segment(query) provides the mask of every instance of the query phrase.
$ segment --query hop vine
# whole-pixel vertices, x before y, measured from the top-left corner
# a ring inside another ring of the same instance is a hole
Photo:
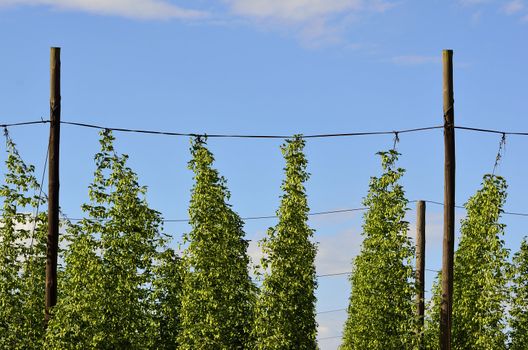
[[[365,221],[362,234],[364,238],[360,254],[354,260],[351,279],[352,288],[341,349],[348,350],[376,349],[385,350],[411,349],[415,343],[415,318],[413,312],[413,299],[414,291],[412,260],[414,256],[414,250],[407,235],[409,224],[404,219],[408,202],[399,181],[405,170],[396,167],[398,153],[392,150],[387,152],[380,152],[383,171],[382,177],[371,177],[368,194],[364,200],[364,205],[369,208],[365,215]]]
[[[525,350],[528,343],[528,239],[526,238],[522,241],[520,249],[515,255],[513,259],[514,263],[511,300],[510,321],[509,319],[510,333],[510,340],[509,349],[514,350]]]
[[[183,236],[187,246],[182,256],[183,280],[181,303],[181,332],[178,338],[180,349],[247,349],[252,347],[251,330],[255,296],[255,287],[250,278],[248,269],[249,259],[247,253],[248,243],[244,238],[243,223],[238,214],[232,210],[227,202],[230,196],[225,180],[212,166],[214,158],[211,152],[206,148],[205,141],[198,138],[193,141],[191,148],[192,159],[189,163],[189,167],[194,173],[195,183],[192,190],[189,212],[191,231]]]
[[[126,164],[128,156],[116,154],[113,145],[114,138],[110,131],[102,131],[100,140],[101,150],[95,157],[96,168],[93,181],[89,188],[90,202],[81,207],[87,216],[69,229],[62,244],[69,246],[64,255],[65,267],[60,276],[59,285],[59,301],[53,312],[53,317],[49,325],[46,340],[46,347],[52,349],[143,349],[152,348],[156,323],[153,319],[150,287],[153,283],[155,262],[159,257],[159,251],[164,243],[160,235],[162,221],[160,213],[150,208],[145,200],[146,188],[139,185],[137,176]]]
[[[305,143],[301,136],[296,136],[281,147],[286,162],[285,173],[286,177],[282,185],[283,194],[280,207],[277,212],[279,223],[268,231],[268,237],[261,243],[265,256],[262,260],[262,267],[266,271],[257,304],[257,317],[255,327],[256,349],[316,349],[316,335],[315,304],[316,274],[314,262],[316,253],[316,246],[311,240],[314,231],[307,225],[309,208],[304,184],[310,176],[306,171],[307,163],[303,150]]]
[[[510,268],[508,261],[509,252],[504,246],[503,236],[505,225],[499,222],[506,198],[506,181],[502,177],[494,175],[484,175],[481,189],[464,204],[467,212],[466,218],[462,220],[460,242],[454,259],[452,342],[453,349],[506,349],[506,335],[505,331],[506,313],[505,307],[508,301],[508,279]],[[440,280],[438,280],[433,290],[433,299],[427,325],[426,333],[430,349],[438,349],[440,300]]]
[[[47,217],[46,212],[41,212],[35,217],[29,212],[47,200],[39,194],[40,186],[34,174],[35,170],[34,166],[25,164],[18,151],[6,128],[5,132],[7,157],[4,183],[0,188],[0,197],[2,201],[2,209],[0,232],[0,348],[11,349],[41,349],[44,330],[43,324],[44,312],[44,282],[45,276]]]

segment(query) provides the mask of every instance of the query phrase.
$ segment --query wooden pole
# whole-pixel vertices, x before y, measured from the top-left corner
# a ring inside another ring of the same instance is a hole
[[[452,58],[453,54],[453,50],[443,50],[443,99],[444,121],[445,166],[444,207],[444,229],[443,248],[442,271],[442,281],[441,285],[442,289],[440,315],[440,346],[441,350],[451,350],[452,309],[453,277],[454,254],[455,192],[455,144],[453,82],[453,63]]]
[[[59,230],[59,159],[60,125],[61,102],[60,89],[60,48],[52,47],[50,54],[50,127],[49,150],[49,170],[48,193],[48,227],[47,248],[46,271],[45,300],[45,324],[47,324],[50,318],[50,310],[57,304],[57,268],[58,252]]]
[[[417,306],[418,325],[419,349],[425,349],[424,338],[423,331],[424,333],[424,317],[425,303],[424,299],[425,295],[425,248],[426,244],[425,229],[425,222],[426,205],[424,201],[417,201],[417,215],[416,238],[416,270],[417,292],[416,302]]]

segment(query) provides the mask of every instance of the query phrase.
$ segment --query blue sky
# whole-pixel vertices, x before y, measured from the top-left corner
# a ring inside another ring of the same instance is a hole
[[[5,123],[48,118],[49,78],[49,46],[62,46],[62,97],[63,119],[109,126],[205,133],[289,134],[393,130],[442,124],[441,49],[454,49],[455,75],[455,118],[458,125],[521,131],[527,131],[528,23],[528,1],[468,0],[391,1],[375,0],[225,0],[213,1],[123,0],[0,0],[0,122]],[[306,149],[311,177],[307,185],[311,210],[318,211],[359,207],[368,187],[369,178],[381,172],[376,152],[392,147],[393,136],[367,137],[309,140]],[[283,162],[279,148],[281,140],[210,139],[209,144],[217,159],[216,166],[228,181],[234,208],[243,216],[272,215],[279,204]],[[187,168],[189,142],[186,138],[117,134],[117,149],[130,155],[130,165],[138,172],[142,184],[149,186],[148,201],[167,218],[185,218],[193,176]],[[399,136],[400,165],[408,170],[403,181],[409,199],[443,200],[443,139],[441,130]],[[62,126],[61,206],[70,217],[79,216],[93,170],[92,158],[98,147],[96,131]],[[361,212],[312,218],[319,246],[318,270],[319,274],[349,271],[351,260],[360,248]],[[483,175],[492,170],[501,136],[457,131],[457,204],[463,204],[478,188]],[[526,180],[528,167],[524,161],[527,138],[510,136],[498,171],[510,183],[506,210],[528,212]],[[47,137],[46,125],[11,128],[11,134],[24,157],[42,171]],[[320,279],[318,311],[346,308],[349,290],[346,275]],[[442,207],[428,205],[428,269],[440,268]],[[339,336],[345,315],[344,311],[319,315],[320,338]],[[525,233],[526,218],[505,216],[507,246],[515,251]],[[247,221],[247,237],[256,241],[275,220]],[[188,227],[183,224],[166,224],[166,231],[173,233],[176,243]],[[322,350],[336,349],[339,338],[320,341]],[[409,220],[414,233],[414,204],[410,204]],[[258,257],[258,248],[251,246],[251,254]]]

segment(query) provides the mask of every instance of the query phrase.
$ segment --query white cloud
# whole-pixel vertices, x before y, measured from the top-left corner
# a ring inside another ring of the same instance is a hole
[[[338,349],[341,344],[342,340],[340,336],[339,336],[342,332],[344,323],[345,323],[347,316],[347,312],[337,313],[338,314],[332,313],[328,314],[318,315],[317,319],[318,325],[318,335],[317,339],[322,339],[318,341],[319,348],[322,350],[333,350]]]
[[[491,1],[492,0],[459,0],[459,2],[463,5],[468,6],[473,5],[477,5],[487,3]]]
[[[511,1],[510,1],[504,5],[503,10],[506,14],[511,15],[517,14],[525,9],[525,6],[524,1],[520,0],[513,0]]]
[[[347,11],[359,10],[364,5],[362,0],[229,0],[233,12],[239,15],[258,18],[269,18],[289,22],[300,22]]]
[[[259,241],[266,236],[266,231],[260,231],[253,235],[251,240],[250,240],[247,253],[250,258],[251,264],[250,274],[254,277],[254,269],[260,265],[263,254],[262,250],[260,246]],[[257,269],[261,273],[265,272],[261,269]]]
[[[164,0],[0,0],[0,6],[14,6],[21,5],[48,6],[54,9],[61,10],[66,10],[81,11],[101,15],[111,15],[137,19],[196,19],[206,17],[206,13],[200,11],[185,9]]]
[[[391,58],[390,61],[393,63],[403,65],[412,65],[433,64],[440,63],[440,58],[437,56],[412,55],[411,55],[405,55],[401,56],[396,56]]]
[[[209,23],[233,23],[241,20],[262,29],[277,31],[297,38],[307,47],[316,47],[339,43],[347,45],[343,40],[345,31],[362,16],[374,13],[382,13],[395,6],[397,0],[221,0],[213,1],[209,8],[218,8],[218,3],[227,7],[228,14],[214,13],[190,9],[176,5],[173,0],[0,0],[0,7],[11,6],[44,6],[55,10],[84,12],[100,15],[107,15],[146,20],[164,20],[175,19],[192,20],[208,18]]]
[[[384,0],[223,0],[229,6],[232,14],[248,20],[262,28],[283,31],[294,34],[305,44],[309,46],[318,46],[330,43],[337,43],[341,41],[345,29],[356,20],[359,14],[370,12],[376,13],[383,12],[394,6],[394,3]]]
[[[461,5],[466,6],[475,6],[475,8],[484,8],[484,5],[491,4],[495,7],[495,11],[504,14],[512,16],[515,15],[520,15],[521,22],[528,22],[528,16],[526,13],[527,8],[526,0],[509,0],[505,1],[483,0],[458,0]],[[482,11],[478,11],[472,15],[472,23],[478,23],[482,15]]]
[[[332,235],[326,235],[323,237],[317,237],[319,242],[318,251],[316,258],[316,266],[318,274],[327,274],[347,272],[351,271],[353,258],[359,253],[361,247],[362,237],[360,231],[353,229],[348,229]]]

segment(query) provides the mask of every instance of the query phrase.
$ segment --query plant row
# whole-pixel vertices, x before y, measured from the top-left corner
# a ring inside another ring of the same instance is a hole
[[[75,223],[64,221],[59,260],[58,303],[52,310],[49,324],[44,324],[44,306],[47,218],[45,211],[31,216],[27,212],[47,201],[34,174],[34,167],[25,163],[6,131],[6,173],[0,192],[3,207],[0,231],[0,349],[317,349],[315,245],[313,238],[314,232],[308,225],[308,205],[305,184],[309,177],[302,136],[296,136],[286,141],[281,148],[285,160],[284,177],[277,223],[260,243],[263,253],[257,281],[253,281],[242,219],[229,204],[230,195],[226,181],[213,166],[214,158],[202,138],[192,140],[189,168],[195,176],[189,205],[190,231],[184,234],[181,254],[170,248],[170,237],[164,234],[161,214],[148,206],[145,187],[140,185],[137,174],[127,165],[127,156],[116,152],[112,132],[101,131],[100,150],[95,156],[94,178],[88,189],[88,200],[82,205],[83,219]],[[424,323],[415,313],[416,282],[414,278],[414,248],[408,234],[409,225],[405,218],[409,203],[399,182],[405,171],[396,165],[398,152],[381,152],[382,174],[371,179],[364,204],[368,209],[364,216],[362,249],[353,262],[352,287],[341,349],[438,349],[440,297],[439,280],[435,285]],[[481,189],[466,203],[467,215],[462,222],[460,243],[455,258],[453,318],[453,349],[525,349],[528,342],[528,244],[525,240],[512,261],[502,239],[505,226],[499,222],[506,196],[506,181],[499,176],[485,175]]]

